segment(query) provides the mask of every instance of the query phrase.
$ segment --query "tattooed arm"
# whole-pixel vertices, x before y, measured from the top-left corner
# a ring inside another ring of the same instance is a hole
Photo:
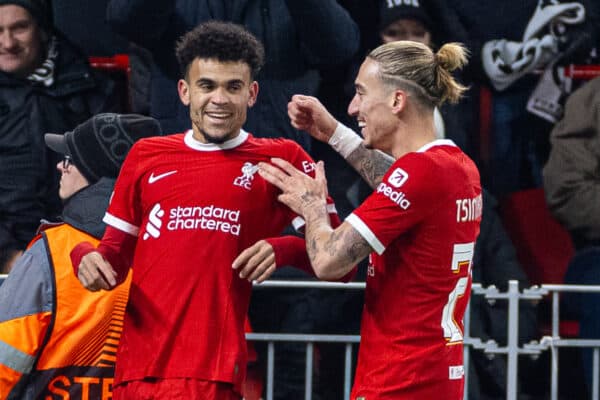
[[[354,168],[369,185],[371,188],[375,189],[381,181],[384,175],[394,162],[393,158],[378,150],[368,149],[361,143],[358,147],[347,156],[345,158],[348,163]]]
[[[376,188],[381,181],[385,173],[394,161],[392,157],[378,150],[368,149],[363,145],[360,136],[337,121],[315,97],[299,95],[294,95],[288,105],[288,114],[292,124],[295,128],[309,132],[312,137],[323,142],[327,143],[343,157],[363,178],[372,188]]]
[[[358,262],[368,256],[372,249],[363,237],[349,224],[345,222],[335,229],[331,227],[329,216],[326,208],[327,188],[322,161],[318,163],[314,179],[298,170],[291,164],[281,159],[273,158],[273,165],[266,163],[259,163],[259,173],[262,177],[282,190],[279,200],[304,217],[305,223],[305,236],[307,251],[310,261],[316,275],[319,279],[334,280],[341,278],[353,269]]]

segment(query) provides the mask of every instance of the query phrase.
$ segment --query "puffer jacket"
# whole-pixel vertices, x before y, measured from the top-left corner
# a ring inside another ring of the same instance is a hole
[[[61,204],[57,195],[59,176],[56,165],[61,156],[48,149],[44,142],[44,133],[64,133],[98,112],[115,111],[115,86],[113,82],[93,71],[83,56],[61,36],[57,34],[58,57],[53,84],[47,87],[0,72],[0,250],[13,249],[23,249],[33,237],[42,218],[51,219],[60,215]]]

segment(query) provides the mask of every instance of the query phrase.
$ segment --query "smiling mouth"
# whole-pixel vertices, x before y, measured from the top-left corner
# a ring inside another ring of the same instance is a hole
[[[218,119],[222,120],[230,118],[232,114],[228,112],[208,112],[204,114],[212,119]]]

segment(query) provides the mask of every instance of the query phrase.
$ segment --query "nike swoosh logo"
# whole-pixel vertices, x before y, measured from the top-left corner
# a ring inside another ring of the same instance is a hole
[[[161,179],[173,174],[177,172],[177,170],[173,170],[165,173],[160,174],[155,176],[152,172],[148,179],[148,183],[151,184]]]

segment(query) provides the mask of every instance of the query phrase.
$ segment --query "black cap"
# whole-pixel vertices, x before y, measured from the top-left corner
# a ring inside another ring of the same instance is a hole
[[[39,25],[43,28],[50,28],[52,24],[51,23],[51,12],[50,7],[47,0],[0,0],[0,6],[9,4],[16,5],[20,6],[28,10],[31,15],[37,20]]]
[[[123,162],[132,145],[139,139],[146,137],[163,135],[159,122],[150,117],[134,114],[125,114],[105,113],[96,115],[76,127],[73,131],[69,131],[63,134],[57,134],[49,133],[45,134],[45,141],[47,146],[56,152],[70,156],[72,161],[87,180],[91,183],[98,181],[101,177],[116,178]]]
[[[399,19],[415,19],[420,21],[428,30],[432,31],[432,22],[430,17],[422,4],[422,0],[380,0],[380,31],[382,31],[392,23]]]

